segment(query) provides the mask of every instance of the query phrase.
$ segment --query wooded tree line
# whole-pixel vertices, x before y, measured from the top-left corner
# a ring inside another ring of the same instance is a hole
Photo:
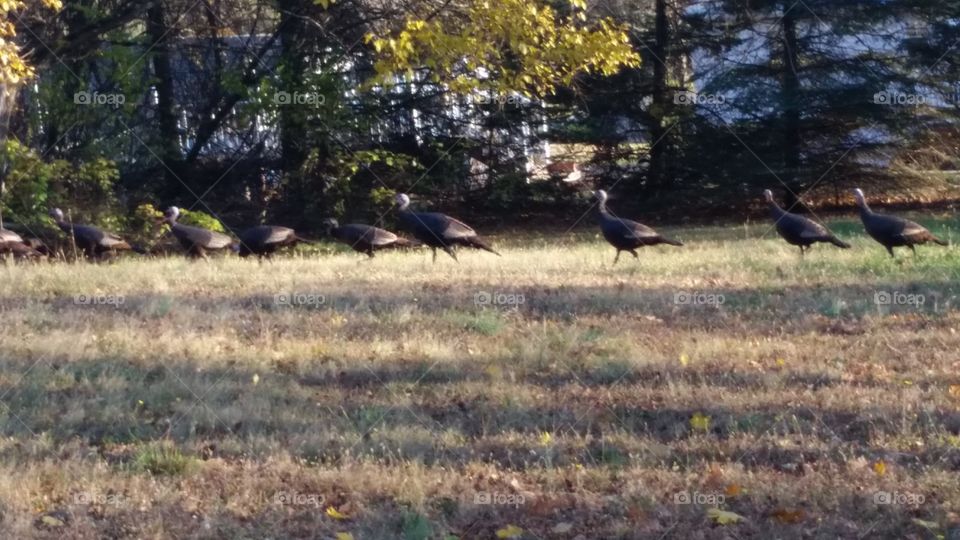
[[[580,214],[585,190],[603,186],[618,198],[618,207],[669,207],[675,201],[720,214],[737,211],[768,186],[786,197],[811,193],[825,198],[858,184],[882,183],[900,196],[928,197],[948,193],[957,181],[960,108],[960,2],[929,0],[747,0],[580,0],[539,3],[514,0],[70,0],[10,7],[3,18],[11,24],[4,45],[16,40],[21,56],[36,73],[5,80],[0,110],[4,127],[2,206],[6,220],[38,220],[52,203],[74,208],[95,221],[126,214],[146,202],[208,212],[229,222],[276,221],[310,230],[328,216],[373,221],[388,213],[394,191],[412,192],[431,206],[460,206],[461,212],[513,219],[542,212]]]

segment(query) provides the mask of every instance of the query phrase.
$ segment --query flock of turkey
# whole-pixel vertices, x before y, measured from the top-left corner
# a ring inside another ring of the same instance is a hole
[[[324,222],[327,235],[372,258],[381,249],[427,246],[432,249],[434,262],[439,248],[456,260],[456,248],[465,247],[483,250],[500,255],[468,225],[446,214],[415,212],[409,209],[410,199],[406,194],[397,194],[399,222],[416,240],[408,240],[381,228],[363,224],[340,225],[332,218]],[[245,257],[250,255],[269,256],[278,249],[309,241],[301,237],[292,229],[280,226],[258,225],[239,232],[237,241],[225,234],[179,223],[180,209],[171,206],[156,223],[165,223],[188,255],[199,258],[205,257],[207,252],[230,249]],[[915,246],[931,242],[942,245],[946,243],[915,222],[894,216],[874,213],[867,204],[863,192],[858,188],[853,191],[864,227],[871,237],[886,248],[892,258],[896,247],[909,247],[916,256]],[[637,248],[660,244],[683,246],[681,242],[664,237],[648,226],[612,215],[606,205],[608,194],[600,189],[594,193],[599,203],[601,233],[617,251],[614,264],[618,261],[621,251],[626,251],[638,259]],[[763,192],[778,233],[787,243],[800,247],[801,255],[815,243],[829,243],[841,248],[850,248],[849,244],[839,239],[823,225],[803,216],[787,212],[777,205],[770,189]],[[91,259],[101,259],[121,251],[145,252],[117,235],[93,226],[67,222],[61,209],[53,209],[50,214],[59,228]],[[18,260],[44,257],[42,244],[36,239],[25,240],[15,232],[0,227],[0,255],[11,254]]]

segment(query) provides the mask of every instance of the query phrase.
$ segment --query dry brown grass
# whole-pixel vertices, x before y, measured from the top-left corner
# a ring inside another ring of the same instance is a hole
[[[330,538],[347,531],[357,538],[491,538],[511,524],[527,538],[793,538],[932,537],[960,527],[960,363],[958,251],[927,247],[919,260],[890,261],[881,248],[858,236],[851,251],[818,248],[805,259],[757,228],[674,230],[689,246],[644,250],[641,262],[625,259],[611,268],[613,251],[591,235],[526,244],[501,238],[504,258],[474,253],[432,264],[425,253],[394,253],[366,262],[352,254],[282,259],[265,264],[229,258],[196,263],[180,259],[125,260],[105,265],[0,266],[0,472],[0,528],[18,538]],[[924,306],[879,307],[873,300],[878,290],[924,295]],[[680,291],[725,295],[722,307],[674,304]],[[476,306],[474,297],[481,292],[524,295],[520,306]],[[322,295],[320,306],[277,306],[275,294]],[[117,295],[120,306],[77,304],[75,295]],[[739,523],[720,525],[706,515],[713,505],[743,517]],[[676,504],[677,492],[698,493],[706,504]],[[874,498],[885,492],[901,496],[897,504],[878,504]],[[514,504],[476,504],[486,495]],[[338,520],[325,512],[331,506],[347,517]]]

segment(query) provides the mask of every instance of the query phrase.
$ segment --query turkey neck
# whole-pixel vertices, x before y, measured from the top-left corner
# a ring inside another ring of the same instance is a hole
[[[788,213],[781,208],[773,200],[767,204],[772,215],[776,220]]]
[[[874,213],[870,208],[866,202],[867,201],[863,201],[863,202],[858,204],[861,216],[870,216],[874,214]]]
[[[70,233],[72,229],[71,225],[65,221],[61,220],[58,219],[56,222],[57,226],[63,231],[67,233]]]
[[[599,211],[602,219],[610,219],[610,215],[606,205],[606,201],[601,201],[599,207]]]
[[[407,227],[415,226],[419,220],[410,209],[409,205],[403,207],[398,209],[398,216],[403,223]]]

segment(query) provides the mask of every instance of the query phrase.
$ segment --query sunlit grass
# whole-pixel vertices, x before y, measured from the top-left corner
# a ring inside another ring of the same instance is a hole
[[[445,257],[432,264],[428,252],[385,253],[372,260],[347,252],[321,257],[299,254],[263,263],[221,257],[206,261],[125,258],[109,264],[0,265],[0,446],[6,483],[0,491],[3,526],[15,535],[181,537],[208,526],[212,536],[317,538],[348,530],[360,539],[432,534],[486,539],[512,524],[532,537],[686,536],[705,530],[708,536],[794,536],[805,526],[831,537],[872,530],[899,536],[918,534],[915,518],[950,527],[960,499],[955,476],[960,453],[957,305],[960,253],[955,248],[923,247],[917,260],[902,251],[894,261],[852,221],[831,224],[854,248],[817,247],[805,257],[775,237],[766,223],[737,227],[663,229],[688,245],[641,250],[639,262],[626,255],[614,266],[614,252],[591,229],[559,238],[494,237],[504,256],[462,251],[459,264]],[[674,504],[676,491],[727,495],[721,507],[749,520],[717,527],[701,506]],[[875,504],[875,492],[922,493],[925,503],[911,506]],[[921,305],[877,305],[879,292],[922,295]],[[73,516],[59,531],[36,526],[39,516],[59,512]],[[677,303],[678,294],[722,296],[720,305]],[[944,238],[956,239],[954,222],[933,223]],[[477,504],[477,494],[501,496],[512,504]],[[77,303],[77,297],[114,299],[112,304]]]

